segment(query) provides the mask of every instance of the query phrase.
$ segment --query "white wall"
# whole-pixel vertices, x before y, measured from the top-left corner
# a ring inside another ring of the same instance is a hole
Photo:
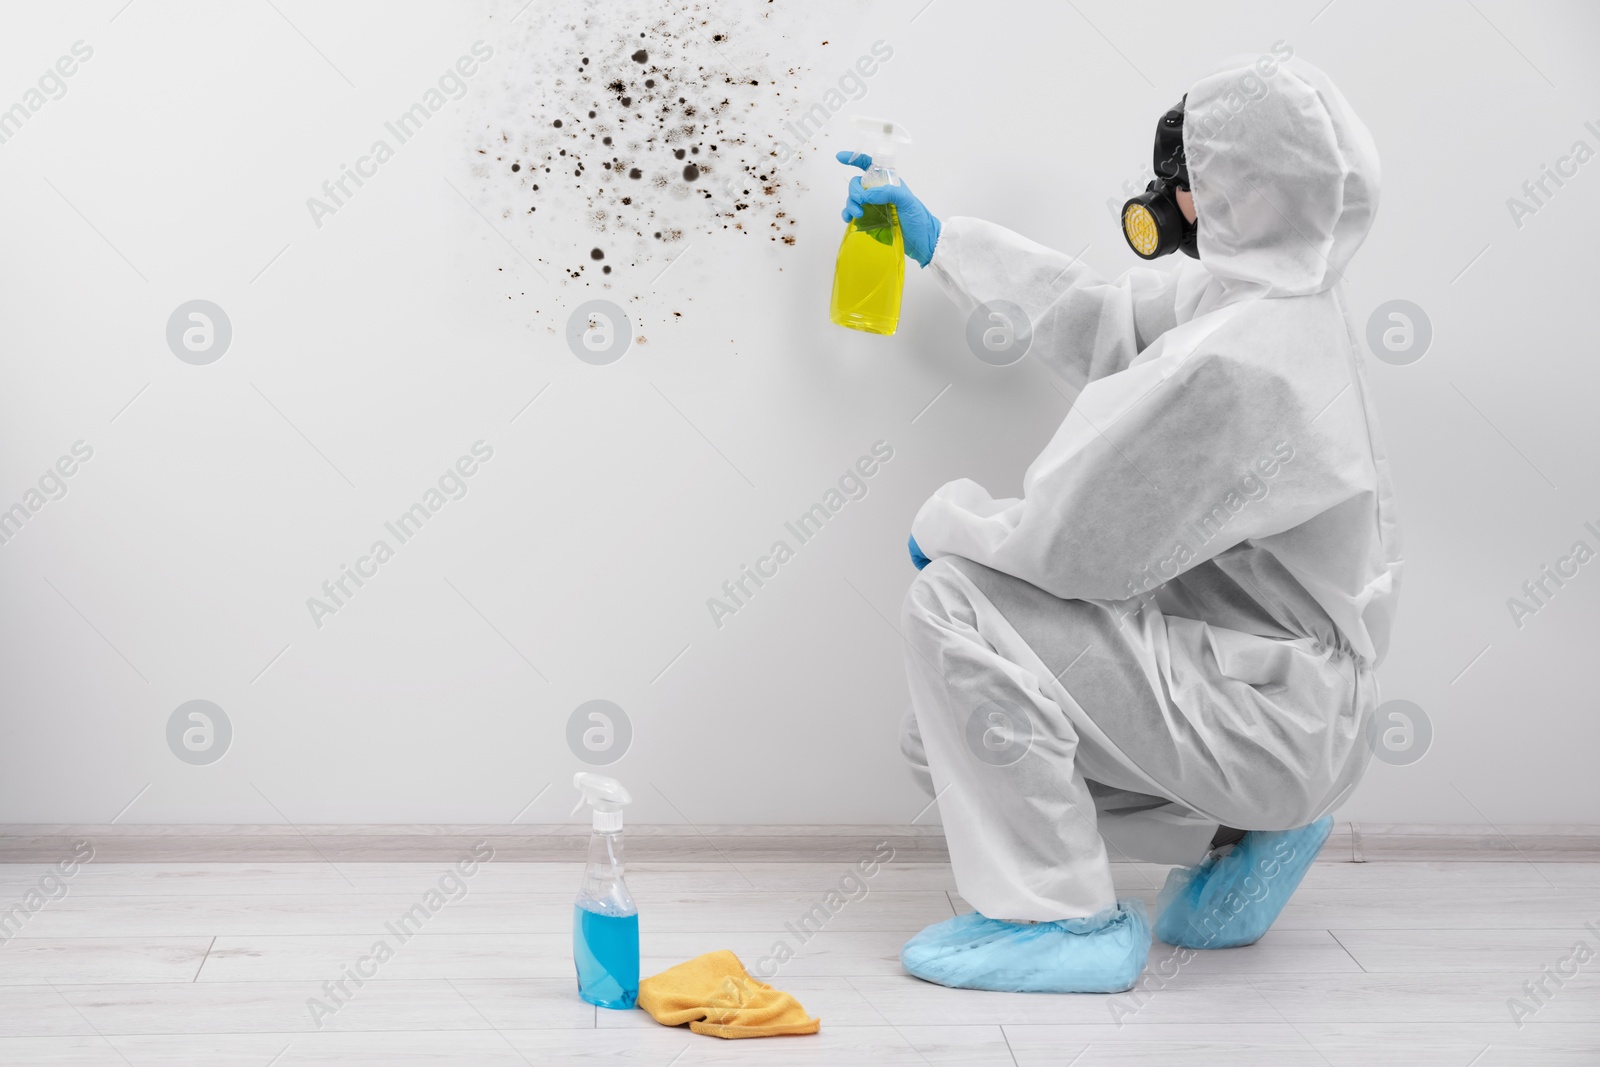
[[[965,350],[957,316],[926,277],[909,277],[905,325],[892,340],[832,328],[826,306],[846,174],[830,157],[849,140],[838,117],[727,230],[638,122],[614,134],[648,174],[598,233],[587,213],[627,184],[590,162],[582,179],[508,170],[552,141],[549,119],[594,90],[576,81],[578,42],[600,71],[644,76],[627,51],[641,43],[701,107],[729,98],[715,122],[722,153],[754,159],[880,39],[894,49],[848,112],[893,116],[918,138],[903,170],[936,213],[986,216],[1116,273],[1133,263],[1104,205],[1146,166],[1153,122],[1216,58],[1284,42],[1331,73],[1374,131],[1385,164],[1383,209],[1349,282],[1361,315],[1396,297],[1422,306],[1436,334],[1425,359],[1405,367],[1371,362],[1402,504],[1409,569],[1384,694],[1425,708],[1436,735],[1420,763],[1375,767],[1344,816],[1376,821],[1600,822],[1593,670],[1600,564],[1591,564],[1518,629],[1506,599],[1580,538],[1600,549],[1600,480],[1593,459],[1599,162],[1590,162],[1518,227],[1505,201],[1578,140],[1600,149],[1600,15],[1590,4],[1458,3],[1050,4],[711,4],[702,25],[668,5],[554,3],[473,5],[103,2],[8,8],[0,38],[0,108],[81,39],[94,54],[0,149],[5,245],[0,261],[0,508],[16,503],[79,440],[94,453],[0,550],[0,820],[122,822],[561,821],[570,807],[567,718],[582,701],[614,700],[633,722],[632,749],[612,768],[638,796],[635,820],[711,822],[903,822],[923,805],[899,766],[896,730],[906,699],[893,620],[911,574],[903,542],[917,504],[957,475],[1009,493],[1067,408],[1036,364],[990,368]],[[879,440],[894,450],[869,487],[719,630],[705,604]],[[453,101],[318,227],[306,204],[480,38],[494,50]],[[573,308],[601,296],[626,308],[640,341],[609,367],[580,362],[562,335]],[[209,366],[180,362],[164,337],[173,309],[196,297],[220,304],[233,325],[231,347]],[[168,749],[168,718],[193,698],[223,707],[234,732],[223,759],[194,767]],[[494,455],[410,543],[399,546],[384,528],[478,440]],[[336,614],[315,625],[306,599],[382,536],[398,551]]]

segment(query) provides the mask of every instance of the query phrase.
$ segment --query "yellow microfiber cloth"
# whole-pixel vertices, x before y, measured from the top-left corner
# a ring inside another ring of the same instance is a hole
[[[751,977],[735,954],[725,949],[703,955],[641,981],[636,1004],[661,1024],[678,1027],[687,1022],[694,1033],[729,1039],[818,1033],[821,1019],[810,1018],[796,999]]]

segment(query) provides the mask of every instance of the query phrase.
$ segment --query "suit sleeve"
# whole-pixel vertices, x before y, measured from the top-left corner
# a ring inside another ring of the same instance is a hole
[[[1033,339],[1028,354],[1044,363],[1076,392],[1089,382],[1126,368],[1145,347],[1176,324],[1178,273],[1143,267],[1130,270],[1114,281],[1103,280],[1078,259],[1037,244],[1001,226],[974,218],[954,217],[944,222],[930,266],[936,279],[966,317],[982,303],[1005,299],[1021,308],[1031,324]]]

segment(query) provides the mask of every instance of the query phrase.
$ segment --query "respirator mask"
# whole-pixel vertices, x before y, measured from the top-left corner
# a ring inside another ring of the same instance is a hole
[[[1143,259],[1150,260],[1180,250],[1197,259],[1197,225],[1185,218],[1176,198],[1176,190],[1191,189],[1182,137],[1186,96],[1159,119],[1155,139],[1153,161],[1155,180],[1149,183],[1146,191],[1125,202],[1121,215],[1124,236],[1132,249]]]

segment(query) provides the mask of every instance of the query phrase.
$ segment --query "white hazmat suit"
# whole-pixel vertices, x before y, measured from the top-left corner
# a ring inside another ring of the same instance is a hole
[[[989,301],[1011,301],[1033,326],[1032,354],[1079,392],[1065,421],[1025,474],[1022,499],[997,499],[966,478],[944,485],[918,511],[911,533],[931,562],[914,581],[902,611],[913,707],[903,748],[924,783],[937,795],[959,892],[983,915],[1007,921],[1089,917],[1115,906],[1106,842],[1127,858],[1192,865],[1203,856],[1218,825],[1263,831],[1305,826],[1347,798],[1371,757],[1365,734],[1378,700],[1374,672],[1387,648],[1401,568],[1390,477],[1341,277],[1376,214],[1380,170],[1371,136],[1323,72],[1295,58],[1284,63],[1230,62],[1188,92],[1183,134],[1198,224],[1199,261],[1177,255],[1173,270],[1140,267],[1108,282],[1082,264],[980,219],[946,221],[929,266],[964,314]]]

